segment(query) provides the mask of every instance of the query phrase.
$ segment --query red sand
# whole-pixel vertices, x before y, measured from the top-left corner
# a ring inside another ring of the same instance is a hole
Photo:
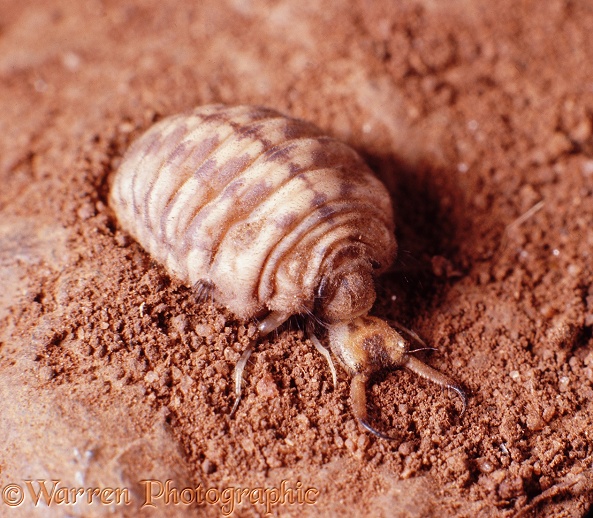
[[[1,515],[56,516],[221,515],[221,502],[196,507],[157,501],[157,509],[143,508],[143,479],[172,480],[175,486],[212,488],[212,499],[232,487],[314,488],[315,503],[277,504],[271,509],[276,516],[517,516],[582,516],[593,501],[593,11],[589,1],[483,1],[380,1],[320,2],[202,1],[198,2],[24,1],[0,0],[0,430],[4,438],[0,457]],[[246,371],[245,396],[234,419],[227,416],[233,400],[232,369],[255,329],[218,306],[197,303],[191,291],[172,278],[120,230],[106,201],[110,178],[128,144],[156,119],[210,102],[263,104],[311,121],[359,150],[393,193],[400,253],[393,271],[379,279],[375,314],[399,321],[419,333],[436,351],[419,356],[460,382],[470,395],[467,413],[460,417],[456,396],[400,370],[380,376],[369,391],[373,425],[400,438],[394,442],[379,440],[360,430],[350,412],[348,378],[342,371],[335,391],[327,365],[294,323],[260,344]],[[131,504],[40,505],[33,509],[29,492],[21,505],[9,510],[9,484],[26,487],[25,479],[54,479],[67,488],[131,488]],[[235,516],[263,516],[266,507],[244,502]]]

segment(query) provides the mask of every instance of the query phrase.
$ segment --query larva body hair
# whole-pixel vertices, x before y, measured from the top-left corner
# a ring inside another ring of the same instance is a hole
[[[411,356],[405,339],[382,320],[367,316],[375,300],[374,278],[391,265],[397,252],[390,194],[352,148],[324,134],[313,125],[263,107],[210,105],[160,120],[130,146],[114,176],[109,200],[121,226],[175,277],[195,288],[197,301],[207,293],[243,319],[265,316],[258,324],[259,337],[267,335],[294,314],[314,314],[327,328],[332,351],[352,378],[351,395],[354,414],[364,428],[381,438],[392,438],[374,429],[367,421],[365,387],[373,373],[383,368],[403,366],[434,382],[457,391],[466,406],[465,393],[450,379]],[[241,394],[242,373],[253,348],[252,342],[237,364],[234,373],[236,398],[231,414],[237,409]],[[309,320],[309,338],[328,361],[336,383],[336,372],[330,355],[317,338]]]
[[[363,285],[355,287],[353,304],[361,305],[357,313],[367,313],[374,301],[373,277],[392,264],[396,249],[391,202],[387,191],[354,150],[337,140],[323,135],[319,129],[310,124],[262,107],[209,105],[187,113],[166,118],[154,125],[129,148],[114,178],[110,202],[122,227],[173,275],[189,285],[204,283],[213,287],[213,297],[241,318],[249,318],[267,311],[295,314],[313,310],[318,288],[323,285],[321,296],[327,300],[337,289],[334,280],[337,271]],[[321,318],[336,319],[331,311],[326,311],[321,305]]]

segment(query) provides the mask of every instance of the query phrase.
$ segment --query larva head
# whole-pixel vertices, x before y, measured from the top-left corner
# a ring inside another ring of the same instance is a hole
[[[362,374],[369,375],[382,369],[400,366],[405,361],[408,345],[404,338],[384,321],[376,317],[364,316],[348,322],[340,322],[329,326],[329,338],[332,351],[351,374]]]
[[[420,376],[428,379],[444,387],[452,389],[460,396],[463,405],[462,414],[465,410],[467,402],[464,391],[445,375],[422,362],[409,354],[408,342],[395,330],[379,318],[367,316],[363,316],[348,322],[338,322],[330,325],[328,330],[331,349],[352,376],[351,389],[352,411],[363,427],[380,438],[389,439],[394,439],[373,428],[367,421],[366,396],[366,384],[372,374],[383,369],[403,366]]]

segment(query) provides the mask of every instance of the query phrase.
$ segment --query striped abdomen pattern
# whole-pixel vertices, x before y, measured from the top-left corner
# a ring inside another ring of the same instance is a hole
[[[387,191],[354,150],[337,140],[323,135],[316,126],[263,107],[208,105],[158,122],[132,144],[115,175],[110,194],[110,203],[122,227],[173,275],[189,285],[203,283],[212,286],[214,298],[240,317],[247,318],[265,311],[280,311],[291,314],[313,309],[318,289],[336,268],[344,268],[344,261],[365,262],[373,265],[373,274],[382,272],[392,262],[396,247],[391,202]]]

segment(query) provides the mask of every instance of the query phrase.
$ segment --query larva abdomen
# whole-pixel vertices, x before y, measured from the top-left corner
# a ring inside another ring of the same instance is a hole
[[[379,272],[389,266],[395,254],[391,202],[385,188],[352,149],[337,140],[324,136],[315,126],[268,109],[249,106],[230,107],[211,105],[164,119],[152,127],[131,146],[115,176],[111,194],[111,203],[122,226],[174,275],[191,286],[200,280],[215,286],[214,296],[240,317],[250,317],[264,310],[280,310],[293,314],[312,307],[316,289],[330,265],[327,260],[337,248],[353,247]]]

